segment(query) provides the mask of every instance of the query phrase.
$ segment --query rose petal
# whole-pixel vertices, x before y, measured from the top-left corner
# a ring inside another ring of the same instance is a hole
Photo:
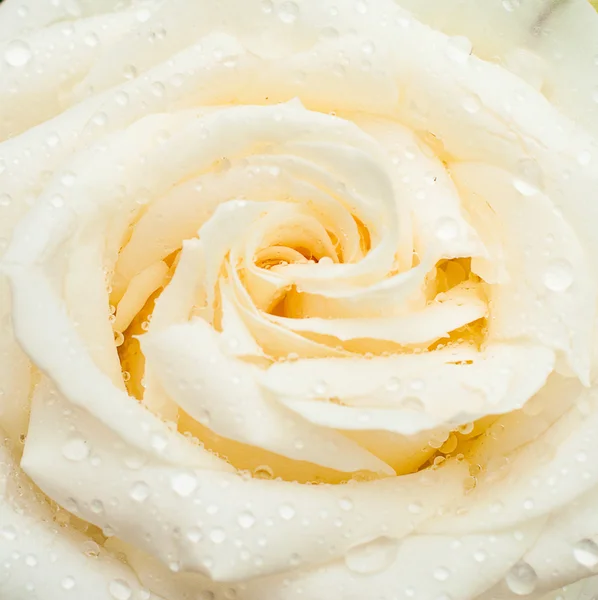
[[[144,336],[142,344],[148,363],[166,391],[188,414],[220,435],[291,458],[310,462],[346,472],[365,470],[377,472],[394,473],[387,465],[339,434],[317,428],[272,403],[256,384],[255,369],[225,355],[220,348],[221,338],[203,319],[195,319],[191,323],[172,327],[162,332]]]
[[[0,580],[0,593],[5,599],[20,598],[36,593],[45,600],[56,600],[64,598],[69,592],[93,600],[105,600],[111,597],[112,590],[123,590],[138,598],[144,597],[150,600],[161,600],[158,596],[144,590],[133,570],[101,549],[96,543],[70,526],[60,527],[53,522],[54,516],[47,502],[39,500],[39,491],[19,469],[5,445],[0,450],[2,469],[0,481],[0,558],[2,562],[2,576]],[[92,557],[85,554],[90,546],[97,549],[97,554]]]
[[[167,565],[176,563],[178,570],[203,573],[218,581],[235,581],[288,570],[293,557],[298,555],[305,566],[342,557],[350,547],[384,535],[400,539],[443,507],[455,502],[462,494],[462,482],[466,472],[463,465],[452,463],[434,471],[356,484],[338,485],[304,485],[281,481],[263,481],[205,468],[194,469],[166,464],[147,454],[144,461],[129,462],[128,446],[122,448],[124,456],[113,452],[118,438],[85,411],[75,408],[66,414],[64,409],[71,406],[58,396],[38,396],[34,401],[31,426],[23,461],[24,468],[42,490],[61,504],[69,505],[69,497],[77,503],[77,516],[103,527],[109,526],[123,540],[153,555]],[[92,469],[86,460],[69,460],[61,453],[65,444],[73,439],[75,431],[99,460]],[[239,553],[244,550],[257,560],[239,560]],[[99,512],[92,510],[98,500],[104,509]],[[123,469],[123,460],[131,466]],[[54,427],[45,426],[50,420]]]
[[[381,537],[361,547],[353,547],[347,553],[344,560],[326,564],[318,569],[311,569],[291,576],[271,578],[257,584],[250,583],[242,600],[259,600],[265,592],[268,598],[274,600],[298,600],[302,598],[367,598],[373,589],[383,598],[391,598],[399,589],[409,596],[428,598],[476,598],[502,576],[519,558],[532,543],[537,535],[539,524],[532,522],[517,532],[507,530],[493,535],[431,536],[412,535],[401,541]]]
[[[470,163],[453,165],[452,173],[468,204],[488,203],[498,219],[506,255],[505,259],[510,281],[491,287],[491,302],[490,337],[499,339],[525,337],[565,353],[569,365],[585,384],[589,383],[590,358],[593,330],[588,325],[595,318],[596,286],[592,279],[588,257],[571,227],[555,210],[547,197],[531,184],[487,165]]]
[[[332,336],[344,341],[352,339],[367,338],[393,341],[400,345],[418,344],[435,341],[439,338],[446,337],[453,330],[486,316],[487,306],[478,288],[463,286],[459,286],[447,292],[444,298],[428,305],[420,311],[400,316],[356,319],[333,319],[309,318],[293,319],[268,315],[268,319],[291,330],[303,333],[313,333]]]
[[[489,414],[499,414],[523,406],[544,384],[554,365],[554,354],[544,347],[521,344],[491,344],[483,353],[467,347],[446,349],[428,353],[364,359],[316,359],[272,364],[262,378],[263,385],[277,394],[280,401],[312,422],[339,429],[379,429],[413,434],[421,428],[446,423],[461,424]],[[345,407],[326,402],[331,398],[337,398]]]

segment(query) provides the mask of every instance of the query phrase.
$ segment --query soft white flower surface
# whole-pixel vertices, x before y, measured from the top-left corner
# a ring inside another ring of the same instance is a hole
[[[520,597],[586,599],[597,590],[598,561],[598,415],[596,316],[598,285],[598,16],[585,0],[5,0],[0,6],[0,422],[3,434],[0,487],[0,599],[9,600],[504,600]]]

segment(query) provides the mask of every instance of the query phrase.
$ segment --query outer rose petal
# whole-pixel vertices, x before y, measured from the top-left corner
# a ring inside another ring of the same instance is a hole
[[[202,573],[218,581],[237,581],[285,571],[298,556],[300,565],[312,565],[343,556],[352,546],[365,543],[381,535],[401,539],[441,510],[463,497],[462,483],[466,475],[466,466],[452,461],[438,470],[394,478],[342,485],[305,485],[282,481],[263,481],[228,472],[216,463],[197,468],[169,463],[124,441],[86,412],[73,406],[49,387],[43,386],[34,399],[31,423],[22,465],[46,493],[87,521],[114,532],[119,538],[151,554],[167,565],[175,563],[180,571]],[[67,450],[73,441],[84,444],[88,451],[74,454]],[[239,560],[244,548],[254,560]],[[201,458],[203,449],[196,447],[193,451]],[[89,459],[98,458],[92,466]]]
[[[542,91],[561,111],[589,128],[594,134],[598,133],[598,123],[593,95],[598,84],[598,73],[594,58],[598,53],[598,18],[586,0],[571,0],[559,2],[548,0],[533,0],[526,2],[515,2],[499,0],[444,2],[440,0],[396,0],[398,4],[409,10],[424,22],[451,35],[465,35],[472,41],[477,55],[487,60],[498,62]]]
[[[533,543],[542,523],[537,521],[527,524],[517,532],[508,530],[490,535],[436,536],[413,535],[396,545],[382,538],[360,548],[354,548],[340,561],[290,577],[267,580],[253,587],[249,585],[247,597],[243,596],[243,600],[260,600],[265,592],[269,600],[296,600],[307,597],[311,600],[326,600],[333,597],[359,600],[369,598],[372,590],[382,598],[394,598],[398,591],[409,597],[432,599],[449,597],[469,600],[484,592],[516,562],[529,544]]]
[[[143,588],[134,572],[127,566],[104,551],[82,534],[69,526],[63,528],[54,522],[54,515],[46,499],[40,499],[38,490],[22,473],[11,456],[11,449],[4,445],[0,450],[2,470],[0,477],[0,558],[2,565],[0,572],[0,595],[7,600],[18,600],[29,598],[33,594],[41,600],[63,600],[68,593],[90,600],[114,600],[118,591],[130,594],[131,600],[160,600],[159,596],[153,594]],[[90,547],[99,553],[92,558],[88,554]]]

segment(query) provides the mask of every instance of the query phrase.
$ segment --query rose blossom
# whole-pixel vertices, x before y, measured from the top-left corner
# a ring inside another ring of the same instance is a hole
[[[5,1],[0,7],[0,426],[4,436],[0,505],[0,597],[4,600],[296,600],[501,600],[522,596],[535,599],[564,586],[570,595],[596,591],[598,566],[598,408],[595,331],[598,260],[598,17],[586,0],[151,0]]]

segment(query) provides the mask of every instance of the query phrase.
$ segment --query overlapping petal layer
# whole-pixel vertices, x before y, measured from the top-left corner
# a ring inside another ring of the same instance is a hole
[[[82,597],[252,600],[410,598],[468,600],[539,594],[589,575],[598,563],[590,512],[596,485],[595,341],[598,113],[592,94],[598,78],[588,59],[597,43],[598,19],[581,0],[560,4],[544,2],[334,1],[102,2],[89,0],[30,11],[21,0],[7,0],[0,10],[0,172],[1,305],[0,421],[7,434],[6,480],[29,491],[26,503],[7,484],[0,501],[9,529],[0,530],[0,551],[12,573],[0,578],[1,597],[22,598],[53,572],[39,598],[53,600],[72,589]],[[103,547],[97,560],[76,553],[79,542]],[[57,534],[56,519],[69,526]]]

